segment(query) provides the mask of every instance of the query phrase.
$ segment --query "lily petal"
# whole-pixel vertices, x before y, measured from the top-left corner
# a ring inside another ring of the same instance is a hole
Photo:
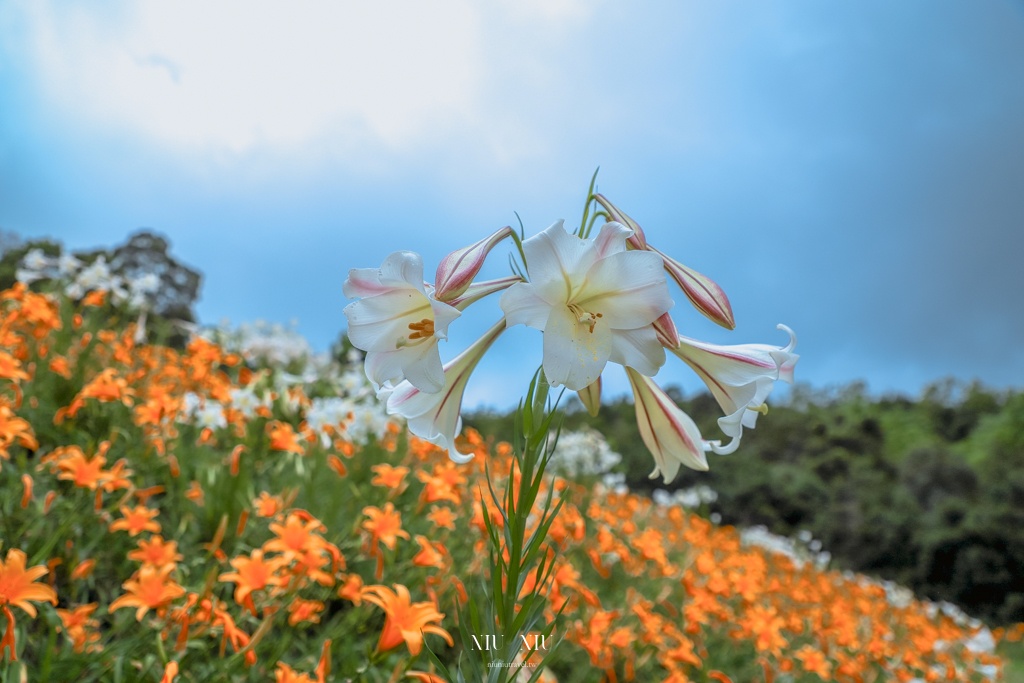
[[[409,429],[413,434],[432,442],[447,450],[451,459],[459,463],[469,462],[473,456],[458,455],[455,446],[455,439],[462,431],[461,404],[469,377],[487,350],[506,328],[505,320],[501,319],[473,344],[454,359],[444,366],[444,388],[436,393],[425,393],[406,380],[393,389],[378,395],[387,399],[387,413],[400,415],[406,419]]]
[[[410,252],[395,252],[387,257],[379,269],[352,269],[344,285],[346,295],[364,297],[345,307],[344,312],[348,321],[348,337],[355,347],[367,352],[365,370],[374,387],[392,386],[405,378],[427,393],[441,390],[443,378],[437,341],[446,338],[449,324],[462,312],[429,296],[422,281],[422,261],[418,254]]]
[[[704,450],[711,447],[704,442],[697,427],[691,418],[679,408],[653,380],[627,367],[626,371],[633,391],[637,422],[642,439],[654,458],[655,467],[650,477],[662,476],[667,484],[676,477],[681,464],[699,471],[709,470]]]
[[[572,390],[580,390],[597,380],[609,359],[612,348],[611,329],[599,319],[594,325],[581,322],[568,306],[552,307],[544,329],[543,352],[543,364],[545,373],[552,386],[565,386]]]
[[[521,324],[543,331],[552,307],[548,302],[538,296],[536,289],[527,283],[519,283],[513,285],[503,293],[500,299],[500,305],[509,326]]]
[[[612,348],[609,361],[632,368],[644,375],[651,376],[655,375],[664,364],[666,359],[665,351],[653,326],[647,326],[632,330],[612,330]]]
[[[600,311],[609,326],[620,329],[635,329],[652,323],[673,306],[662,268],[662,260],[654,253],[630,251],[614,254],[595,263],[586,275],[586,283],[574,300],[578,304],[586,310]]]

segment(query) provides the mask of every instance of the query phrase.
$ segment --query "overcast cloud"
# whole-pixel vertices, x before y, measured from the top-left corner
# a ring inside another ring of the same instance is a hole
[[[818,387],[864,379],[872,390],[917,393],[926,382],[949,376],[1007,387],[1024,385],[1024,267],[1024,10],[1009,0],[820,3],[807,1],[686,3],[535,2],[317,3],[112,3],[7,2],[0,9],[0,226],[27,237],[51,235],[76,248],[118,244],[141,226],[167,234],[177,256],[206,274],[199,310],[203,322],[294,319],[316,347],[325,348],[343,330],[341,283],[350,268],[376,266],[395,248],[420,251],[430,272],[440,257],[521,216],[530,234],[558,219],[577,220],[590,174],[600,164],[599,188],[640,221],[656,245],[718,281],[730,295],[739,325],[732,334],[718,329],[677,300],[675,315],[685,334],[725,343],[785,341],[774,325],[785,321],[800,335],[798,378]],[[540,337],[528,329],[504,337],[470,386],[470,401],[508,406],[540,357]],[[495,301],[456,327],[444,355],[450,359],[499,315]],[[658,378],[698,388],[686,370],[670,363]],[[613,392],[626,382],[609,376]]]

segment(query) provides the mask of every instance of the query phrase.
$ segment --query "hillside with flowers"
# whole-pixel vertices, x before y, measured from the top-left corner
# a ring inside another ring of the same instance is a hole
[[[509,522],[492,490],[511,469],[514,435],[466,430],[454,439],[466,462],[456,464],[439,446],[410,434],[403,422],[385,413],[354,352],[335,359],[314,355],[299,338],[261,327],[165,334],[146,312],[148,282],[122,279],[97,263],[65,261],[28,285],[19,283],[0,293],[0,606],[4,615],[0,679],[56,681],[441,681],[440,673],[479,655],[490,630],[463,618],[489,589],[486,557],[490,534]],[[602,477],[616,457],[594,432],[564,431],[537,499],[560,504],[547,529],[550,570],[520,590],[540,594],[543,627],[522,643],[517,679],[583,683],[591,681],[1001,681],[1004,665],[995,645],[1020,638],[1022,627],[991,630],[952,607],[919,601],[898,586],[826,569],[817,554],[769,534],[716,525],[683,505],[704,492],[649,498]],[[35,266],[56,266],[56,256],[35,253]],[[87,271],[89,287],[67,291]]]

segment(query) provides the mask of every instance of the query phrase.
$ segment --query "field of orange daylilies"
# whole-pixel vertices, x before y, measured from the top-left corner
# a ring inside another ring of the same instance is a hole
[[[385,417],[358,369],[291,359],[286,367],[196,335],[182,350],[149,344],[135,323],[123,322],[101,291],[77,302],[18,286],[0,295],[0,603],[3,614],[1,680],[156,681],[439,681],[427,648],[448,664],[473,655],[488,635],[465,642],[456,623],[459,607],[485,589],[486,517],[499,526],[503,518],[486,492],[484,477],[509,472],[511,446],[498,435],[462,434],[476,458],[463,466]],[[1003,665],[992,648],[999,639],[1020,639],[1021,627],[993,632],[957,613],[911,599],[898,599],[884,585],[744,544],[738,531],[632,493],[611,491],[594,481],[554,478],[549,485],[564,504],[548,533],[555,564],[550,584],[542,587],[556,628],[543,647],[556,647],[541,680],[563,683],[595,681],[999,681]],[[537,650],[523,649],[521,680],[532,674]]]

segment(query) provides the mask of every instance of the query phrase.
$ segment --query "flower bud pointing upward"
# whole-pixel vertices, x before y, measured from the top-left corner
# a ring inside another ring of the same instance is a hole
[[[595,194],[594,198],[605,210],[609,215],[609,220],[621,223],[633,230],[633,235],[627,238],[627,242],[632,248],[640,250],[647,250],[649,249],[644,232],[640,226],[631,218],[619,209],[601,194]]]
[[[462,249],[450,253],[438,265],[435,278],[435,297],[438,301],[450,302],[462,295],[469,287],[475,277],[479,272],[490,250],[500,242],[511,235],[513,231],[511,227],[506,226],[488,237]]]

